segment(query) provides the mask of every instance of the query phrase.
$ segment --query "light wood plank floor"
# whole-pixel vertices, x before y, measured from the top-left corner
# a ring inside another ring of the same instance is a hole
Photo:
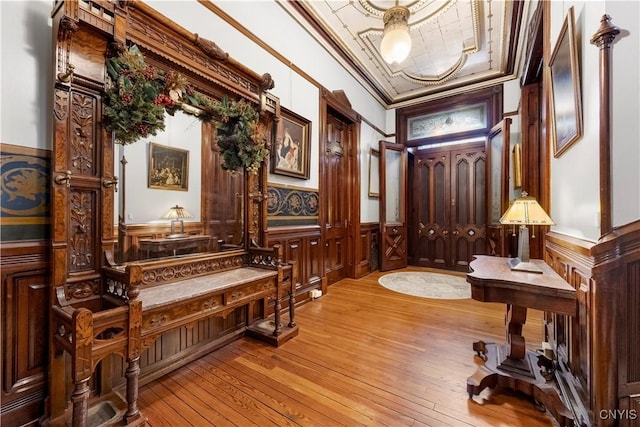
[[[479,361],[472,350],[472,341],[502,342],[504,338],[504,305],[464,300],[435,300],[408,296],[385,289],[376,282],[381,273],[377,272],[357,280],[346,279],[329,287],[327,295],[302,306],[295,312],[300,334],[277,349],[249,338],[242,338],[192,363],[142,387],[139,396],[140,409],[147,418],[149,426],[340,426],[524,426],[531,427],[556,425],[548,414],[537,411],[527,397],[507,390],[486,391],[469,401],[466,389],[466,378],[474,373]],[[539,348],[542,337],[541,312],[530,310],[524,332],[529,348]]]

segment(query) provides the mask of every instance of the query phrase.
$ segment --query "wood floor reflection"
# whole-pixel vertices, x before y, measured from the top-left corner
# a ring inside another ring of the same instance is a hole
[[[249,338],[243,338],[186,366],[140,388],[139,405],[150,426],[358,426],[547,426],[556,425],[548,414],[536,410],[529,398],[507,390],[487,390],[470,401],[466,391],[466,379],[474,372],[479,361],[472,350],[472,342],[479,339],[498,342],[504,341],[504,306],[467,300],[437,300],[408,296],[385,289],[376,282],[381,273],[376,272],[358,280],[347,279],[330,286],[328,294],[300,307],[296,313],[300,334],[279,348],[274,348]],[[530,309],[524,332],[529,348],[538,348],[542,339],[542,313]]]

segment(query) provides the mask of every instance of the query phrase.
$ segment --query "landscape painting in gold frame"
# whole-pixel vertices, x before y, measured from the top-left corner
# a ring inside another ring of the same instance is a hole
[[[566,16],[550,60],[551,104],[552,131],[554,147],[554,156],[559,157],[573,144],[583,136],[580,77],[575,29],[574,8],[570,7]]]

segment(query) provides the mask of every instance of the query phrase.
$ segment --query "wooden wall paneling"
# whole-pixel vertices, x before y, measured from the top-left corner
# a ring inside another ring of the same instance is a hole
[[[640,341],[637,334],[640,329],[640,247],[640,220],[630,224],[616,228],[596,242],[589,242],[551,232],[546,235],[546,261],[576,289],[578,298],[577,313],[575,317],[549,317],[548,327],[549,339],[557,344],[560,382],[567,399],[571,402],[578,419],[587,425],[608,426],[635,426],[639,425],[638,396],[640,392]]]
[[[1,409],[3,425],[25,425],[43,414],[46,394],[48,354],[49,263],[48,242],[44,241],[15,243],[3,243],[0,256],[1,284],[1,306],[0,310],[2,329],[2,382]]]
[[[305,226],[285,227],[272,227],[267,231],[266,243],[269,247],[278,244],[283,247],[283,262],[296,261],[298,264],[298,283],[296,286],[296,301],[303,301],[308,297],[307,293],[312,289],[320,288],[322,281],[322,271],[324,251],[322,249],[321,240],[320,227],[316,226]]]
[[[547,338],[556,353],[558,364],[558,382],[565,398],[569,402],[576,419],[589,425],[593,417],[591,400],[593,379],[592,369],[594,345],[591,326],[594,320],[592,303],[593,295],[593,269],[594,261],[591,255],[593,243],[551,232],[546,235],[546,262],[577,291],[577,304],[576,315],[572,317],[549,313],[545,314]]]
[[[595,292],[598,297],[594,299],[594,310],[599,316],[593,321],[595,354],[593,359],[594,369],[593,385],[595,389],[594,410],[606,409],[610,407],[624,409],[637,409],[640,392],[640,342],[639,338],[640,318],[640,232],[640,221],[637,221],[614,229],[599,240],[594,250],[596,265],[594,272],[597,287]],[[640,411],[619,413],[616,419],[609,417],[601,425],[639,425]]]
[[[311,286],[314,286],[321,282],[323,287],[323,292],[326,292],[325,285],[327,281],[322,281],[323,262],[322,255],[323,254],[322,247],[322,239],[320,235],[317,235],[308,237],[308,260],[305,258],[305,264],[309,267],[304,277],[305,281],[302,283],[307,283]]]
[[[379,223],[364,223],[360,224],[360,238],[357,243],[359,258],[357,261],[357,269],[356,274],[357,278],[362,277],[379,268],[379,249],[380,245],[379,238]]]

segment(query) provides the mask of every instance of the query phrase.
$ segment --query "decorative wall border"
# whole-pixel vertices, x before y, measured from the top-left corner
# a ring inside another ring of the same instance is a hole
[[[318,190],[292,186],[269,183],[267,191],[268,196],[267,201],[267,226],[318,225],[319,203],[319,197]]]
[[[0,148],[0,209],[1,241],[13,241],[47,239],[49,235],[50,213],[50,164],[51,152],[47,150],[1,143]]]

